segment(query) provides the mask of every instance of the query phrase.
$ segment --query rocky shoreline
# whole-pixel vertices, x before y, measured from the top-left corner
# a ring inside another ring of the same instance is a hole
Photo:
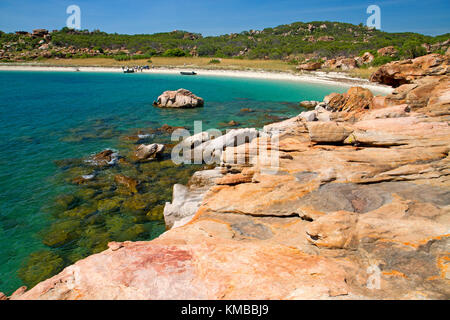
[[[343,94],[330,94],[313,110],[284,121],[265,126],[263,133],[238,146],[227,145],[221,156],[221,165],[215,169],[195,172],[187,186],[175,185],[173,202],[165,205],[164,216],[171,229],[152,241],[109,242],[109,249],[81,260],[28,291],[24,287],[17,290],[9,299],[449,299],[450,195],[450,95],[449,56],[429,55],[417,59],[391,63],[380,68],[371,80],[395,86],[394,91],[385,97],[375,96],[367,89],[355,87]],[[277,153],[279,161],[275,171],[269,155]],[[263,146],[270,154],[259,153]]]

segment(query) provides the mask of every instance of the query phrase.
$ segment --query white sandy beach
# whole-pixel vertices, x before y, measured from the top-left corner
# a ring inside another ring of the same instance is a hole
[[[284,72],[254,71],[228,70],[211,70],[199,68],[183,68],[176,67],[172,68],[155,68],[148,70],[143,70],[142,73],[177,74],[181,71],[194,71],[199,75],[219,76],[228,77],[241,77],[274,80],[297,81],[312,83],[319,83],[346,86],[349,87],[357,85],[368,89],[378,94],[387,94],[393,91],[392,87],[372,83],[367,80],[349,77],[341,73],[335,72],[316,72],[308,74],[295,74]],[[68,72],[72,71],[87,72],[124,72],[120,67],[69,67],[47,66],[19,65],[0,65],[0,71],[35,71]]]

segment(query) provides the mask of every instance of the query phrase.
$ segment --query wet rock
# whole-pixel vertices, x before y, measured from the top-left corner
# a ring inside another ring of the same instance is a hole
[[[72,181],[73,184],[82,185],[80,184],[85,184],[91,181],[96,177],[96,173],[91,173],[93,174],[88,174],[77,177],[74,179]]]
[[[97,166],[111,166],[117,164],[117,163],[119,159],[119,154],[111,149],[107,149],[95,155],[90,159],[85,161],[86,163]]]
[[[195,95],[191,92],[185,89],[179,89],[176,91],[166,91],[161,95],[158,98],[154,105],[159,107],[168,108],[188,108],[203,107],[204,103],[203,99]]]
[[[156,132],[159,133],[172,134],[175,130],[180,129],[185,129],[185,127],[177,126],[171,126],[167,124],[165,124],[160,127],[161,128],[156,129]]]
[[[317,105],[320,102],[318,101],[302,101],[299,103],[300,107],[302,107],[308,109],[314,109]]]
[[[163,144],[159,144],[153,143],[155,144],[146,145],[142,144],[138,146],[135,153],[135,157],[139,160],[152,160],[156,158],[161,155],[164,150],[165,146]]]

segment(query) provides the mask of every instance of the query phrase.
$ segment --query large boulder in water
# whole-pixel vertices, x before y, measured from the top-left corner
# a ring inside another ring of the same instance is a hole
[[[154,159],[158,156],[161,155],[164,150],[165,146],[161,144],[154,143],[149,145],[142,144],[138,146],[135,153],[135,157],[139,160],[143,161],[144,160],[149,160]]]
[[[204,107],[204,100],[200,97],[197,96],[188,90],[184,89],[179,89],[175,91],[166,91],[162,93],[154,103],[155,106],[167,108],[185,108]]]

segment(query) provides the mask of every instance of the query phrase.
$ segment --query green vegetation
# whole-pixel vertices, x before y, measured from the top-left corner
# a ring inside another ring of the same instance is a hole
[[[425,43],[432,45],[449,39],[450,34],[433,37],[414,33],[389,33],[359,25],[326,21],[324,22],[316,21],[308,23],[298,22],[257,31],[252,30],[239,33],[205,37],[201,35],[184,31],[179,31],[151,34],[128,35],[118,34],[110,34],[96,30],[91,32],[87,30],[81,31],[75,31],[65,28],[51,34],[51,40],[50,47],[59,47],[79,49],[88,48],[95,51],[94,56],[113,58],[119,61],[148,58],[152,56],[173,57],[196,56],[222,58],[272,59],[277,60],[281,59],[295,63],[302,61],[305,57],[312,58],[326,57],[331,58],[339,56],[354,56],[363,51],[368,51],[376,52],[377,49],[388,46],[394,46],[398,52],[397,58],[412,58],[425,54],[426,50],[421,45]],[[40,39],[9,33],[0,32],[0,47],[9,43],[14,43],[14,51],[19,52],[35,49],[39,46]],[[78,53],[61,53],[53,52],[51,57],[68,58],[85,58],[94,54]],[[378,59],[376,63],[380,63],[387,59]],[[439,48],[433,51],[439,52]]]
[[[172,49],[167,49],[162,55],[162,56],[167,57],[181,57],[189,55],[186,52],[179,48],[174,48]]]
[[[218,59],[211,59],[209,62],[209,64],[218,64],[222,62]]]

